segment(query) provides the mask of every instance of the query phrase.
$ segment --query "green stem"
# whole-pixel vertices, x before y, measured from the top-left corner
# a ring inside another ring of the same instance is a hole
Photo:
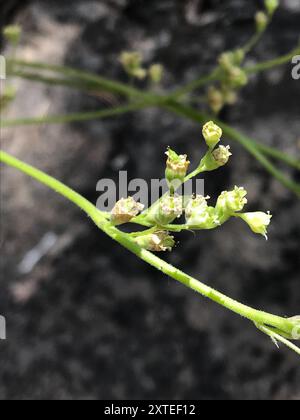
[[[24,126],[32,125],[49,124],[58,124],[76,122],[81,122],[99,119],[103,119],[112,117],[130,112],[136,111],[144,108],[149,106],[149,103],[133,103],[126,106],[85,113],[77,113],[66,115],[53,116],[39,117],[27,118],[12,120],[4,120],[0,122],[0,127],[5,128],[9,127]]]
[[[101,230],[114,240],[137,256],[139,258],[170,277],[207,298],[241,316],[261,326],[268,326],[276,330],[281,331],[290,336],[294,328],[294,324],[288,319],[257,310],[240,303],[226,296],[167,263],[152,253],[138,246],[134,240],[130,235],[122,232],[115,227],[107,220],[106,215],[101,212],[91,203],[79,194],[54,178],[35,168],[17,159],[4,151],[0,151],[0,161],[24,173],[63,196],[75,204],[87,214]]]
[[[150,93],[146,93],[126,84],[104,78],[100,76],[84,71],[79,70],[64,66],[52,65],[43,63],[33,62],[28,62],[20,60],[13,60],[8,63],[10,68],[12,68],[12,72],[16,72],[18,67],[32,69],[55,72],[63,75],[69,78],[69,77],[74,78],[83,82],[91,83],[99,88],[110,92],[115,93],[129,97],[136,97],[140,98],[142,94],[144,100],[148,99],[152,102],[155,97],[156,101],[159,97]]]

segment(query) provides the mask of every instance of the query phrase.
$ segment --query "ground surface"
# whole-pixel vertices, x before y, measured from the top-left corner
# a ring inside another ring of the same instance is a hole
[[[7,317],[7,341],[0,344],[0,399],[122,399],[159,398],[232,399],[300,399],[300,360],[286,349],[278,350],[249,324],[152,270],[104,237],[80,212],[71,205],[15,171],[1,168],[1,275],[0,312]],[[254,3],[242,0],[185,2],[166,0],[136,1],[122,0],[100,1],[80,0],[71,2],[52,1],[34,1],[17,13],[16,18],[24,25],[25,35],[20,53],[27,59],[64,63],[93,70],[110,77],[124,78],[117,61],[118,52],[128,48],[143,49],[148,62],[161,61],[167,68],[166,87],[184,83],[210,68],[221,51],[245,40],[250,35]],[[241,223],[230,223],[217,232],[204,233],[195,238],[190,234],[181,235],[178,249],[167,257],[171,262],[233,297],[259,308],[284,315],[300,314],[299,273],[300,202],[265,173],[258,164],[233,142],[234,155],[231,166],[207,179],[206,192],[213,197],[226,188],[242,184],[248,189],[252,209],[272,210],[274,216],[269,243],[253,235]],[[147,180],[163,176],[163,151],[169,145],[189,154],[195,163],[200,154],[200,127],[161,111],[151,110],[109,121],[67,126],[17,129],[2,132],[2,147],[56,176],[94,201],[98,198],[94,188],[101,177],[117,177],[117,171],[127,168],[131,178],[140,177]],[[223,117],[244,132],[295,155],[299,153],[299,105],[300,83],[292,80],[288,67],[255,78],[244,92],[238,106],[226,112]],[[25,116],[94,109],[100,102],[76,93],[18,82],[19,94],[9,116]],[[300,15],[299,5],[286,0],[269,33],[252,58],[266,59],[290,50],[297,41]],[[35,267],[28,267],[28,253],[41,242],[51,250]]]

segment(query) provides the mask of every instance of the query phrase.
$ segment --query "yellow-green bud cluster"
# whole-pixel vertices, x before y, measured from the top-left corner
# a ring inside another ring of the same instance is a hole
[[[208,104],[212,111],[217,114],[221,111],[226,104],[233,105],[237,100],[237,94],[236,92],[247,84],[249,79],[247,74],[241,67],[245,57],[245,53],[243,49],[238,49],[238,50],[222,53],[218,61],[219,62],[220,82],[218,86],[210,86],[207,93],[207,98]]]
[[[232,154],[230,151],[230,146],[224,146],[222,145],[215,149],[215,148],[221,140],[222,135],[223,133],[221,128],[212,121],[211,121],[204,125],[203,130],[203,136],[209,149],[205,156],[201,161],[199,167],[201,168],[201,172],[206,171],[212,171],[217,169],[227,164]]]
[[[126,51],[121,54],[120,58],[120,62],[128,75],[132,77],[140,80],[144,80],[148,76],[153,83],[160,83],[163,77],[164,71],[164,67],[160,64],[152,64],[148,70],[143,67],[143,57],[141,53],[134,51],[130,52]]]
[[[144,207],[145,206],[140,203],[136,202],[132,197],[128,197],[127,199],[122,198],[122,199],[118,201],[111,212],[111,220],[114,225],[120,225],[128,223],[142,211],[143,211]]]
[[[131,76],[141,80],[145,79],[147,75],[147,71],[142,67],[142,63],[143,59],[142,55],[138,52],[123,52],[120,57],[120,61],[125,71]]]

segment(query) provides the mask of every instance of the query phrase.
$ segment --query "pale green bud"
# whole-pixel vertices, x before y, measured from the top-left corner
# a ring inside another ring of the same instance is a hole
[[[232,154],[230,151],[230,146],[224,146],[222,145],[211,153],[215,161],[219,168],[220,167],[225,166],[228,162]]]
[[[173,222],[178,218],[180,218],[183,213],[184,209],[183,197],[177,195],[171,196],[173,195],[165,195],[153,206],[149,210],[145,219],[149,224],[160,226],[164,226],[169,224]]]
[[[233,191],[225,191],[219,196],[216,207],[217,211],[223,214],[233,214],[242,210],[249,200],[246,199],[247,191],[242,187],[240,188],[236,186]]]
[[[187,204],[185,209],[186,223],[187,225],[196,229],[212,229],[220,225],[220,222],[217,213],[213,207],[209,207],[207,201],[211,197],[206,197],[198,195],[191,199]]]
[[[164,71],[164,67],[160,64],[155,64],[151,66],[149,70],[149,74],[150,78],[153,83],[160,83],[162,80]]]
[[[280,4],[279,0],[265,0],[265,7],[269,15],[272,16],[275,12],[279,6]]]
[[[261,11],[260,11],[256,13],[255,19],[257,32],[262,33],[260,32],[264,32],[268,25],[269,21],[269,19],[265,12]]]
[[[128,197],[127,199],[122,198],[122,199],[118,201],[111,212],[111,220],[114,225],[121,225],[127,223],[128,223],[135,217],[144,209],[144,205],[135,201],[132,197]]]
[[[210,149],[213,149],[220,141],[223,133],[221,128],[212,121],[211,121],[204,125],[202,133],[207,145]]]
[[[143,59],[142,55],[138,52],[123,52],[120,57],[120,61],[125,71],[131,76],[137,78],[141,80],[145,79],[147,75],[147,71],[146,70],[142,68],[142,63]]]
[[[248,213],[240,214],[239,217],[243,219],[249,226],[254,233],[263,235],[267,240],[267,229],[271,222],[272,215],[270,213],[258,212],[254,212],[252,213]]]
[[[230,85],[231,86],[235,88],[239,88],[244,86],[248,84],[249,79],[247,74],[244,70],[239,67],[232,67],[228,75],[228,81]]]
[[[22,30],[20,26],[18,25],[12,25],[5,27],[3,31],[3,34],[7,41],[14,45],[18,45],[19,44],[22,32]]]
[[[171,251],[175,245],[175,242],[174,237],[169,234],[169,232],[165,231],[157,231],[157,232],[147,235],[142,235],[136,238],[135,240],[137,244],[143,248],[152,252],[160,252]]]
[[[216,87],[211,86],[208,90],[207,97],[208,104],[210,108],[214,113],[215,114],[219,114],[222,109],[224,106],[224,98],[223,94],[221,90],[216,88]]]
[[[165,177],[169,184],[173,183],[173,181],[175,181],[179,180],[179,184],[181,184],[184,180],[186,176],[188,169],[190,165],[190,161],[187,159],[187,155],[178,155],[176,152],[169,148],[166,154],[168,158],[167,160]]]
[[[210,150],[204,157],[201,161],[199,166],[203,172],[206,171],[213,171],[227,164],[232,154],[230,151],[230,146],[226,146],[226,147],[221,145],[221,146],[216,149],[212,151]]]
[[[219,64],[222,69],[227,72],[231,71],[232,67],[239,66],[241,65],[245,58],[245,53],[243,49],[237,49],[237,50],[226,52],[221,54],[219,58]]]

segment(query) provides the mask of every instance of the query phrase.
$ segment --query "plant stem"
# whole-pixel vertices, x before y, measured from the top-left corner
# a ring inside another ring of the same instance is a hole
[[[49,124],[58,124],[76,122],[80,122],[108,118],[127,113],[139,110],[149,106],[149,103],[132,103],[122,107],[118,107],[114,108],[91,112],[81,113],[77,113],[66,115],[39,117],[19,119],[13,120],[6,120],[0,121],[0,127],[5,128],[9,127],[24,126],[32,125]]]
[[[18,67],[25,68],[47,71],[55,72],[74,79],[82,81],[82,82],[91,83],[99,88],[128,97],[136,97],[140,98],[141,94],[145,100],[147,99],[151,101],[155,98],[157,100],[159,97],[148,92],[143,92],[133,87],[126,84],[115,81],[84,71],[79,70],[64,66],[52,65],[43,63],[33,62],[28,62],[20,60],[12,60],[8,62],[9,66],[7,66],[12,68],[11,72],[16,72]]]
[[[181,283],[187,287],[208,298],[216,303],[249,320],[260,326],[268,326],[280,332],[290,335],[295,325],[288,319],[257,310],[242,304],[230,298],[199,281],[162,260],[152,253],[140,247],[129,234],[123,233],[115,227],[107,220],[106,215],[101,212],[91,203],[79,194],[54,178],[35,168],[17,159],[4,151],[0,151],[0,161],[19,170],[63,196],[75,204],[87,214],[101,230],[114,240],[144,261],[163,273]]]

